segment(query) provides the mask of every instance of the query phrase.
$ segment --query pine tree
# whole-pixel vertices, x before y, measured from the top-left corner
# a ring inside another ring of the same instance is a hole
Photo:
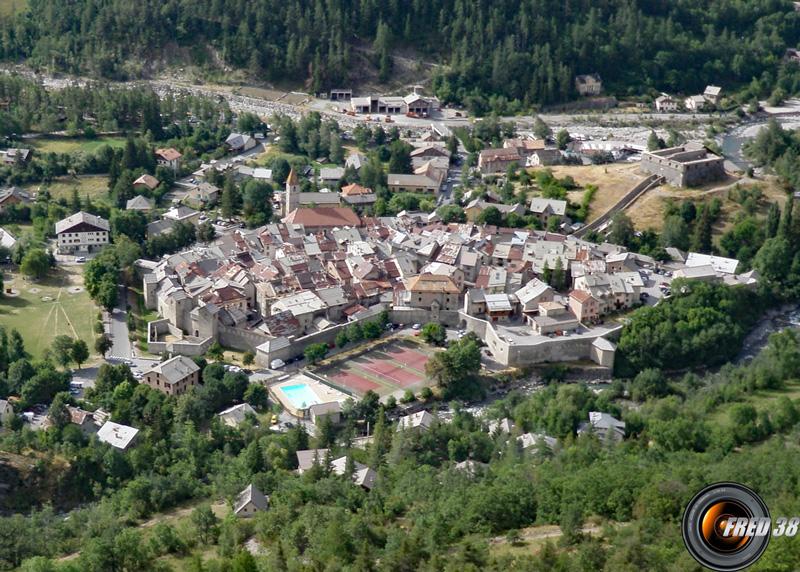
[[[137,167],[137,151],[133,138],[129,137],[126,140],[123,152],[121,168],[126,170],[130,170]]]
[[[381,82],[385,82],[389,79],[392,69],[392,61],[390,53],[391,47],[391,32],[387,24],[382,21],[377,26],[375,38],[373,45],[377,57],[379,69],[379,78]]]
[[[113,190],[119,177],[120,173],[120,162],[116,153],[112,157],[109,164],[109,180],[108,187],[110,191]]]
[[[28,355],[25,349],[24,342],[22,337],[18,330],[12,328],[8,344],[8,353],[9,363],[12,363],[17,360],[25,358]],[[5,333],[3,330],[2,337],[5,337]],[[0,344],[1,348],[4,344]]]
[[[230,219],[237,213],[239,206],[239,192],[232,178],[228,178],[225,182],[221,200],[221,204],[222,214],[224,218]]]
[[[699,217],[695,224],[691,247],[693,251],[703,253],[710,253],[712,250],[712,222],[709,212],[708,205],[704,205],[702,209]]]
[[[77,188],[74,188],[71,195],[70,204],[70,208],[73,213],[81,210],[81,201],[78,192]]]
[[[329,158],[332,163],[341,164],[344,162],[344,149],[342,143],[341,136],[337,133],[331,133],[330,138],[330,145]]]
[[[775,202],[770,204],[766,219],[765,232],[766,238],[771,238],[777,235],[780,224],[781,213],[779,205]]]
[[[649,135],[647,143],[648,151],[653,151],[662,148],[662,141],[655,132],[656,131],[651,131],[650,135]]]
[[[790,238],[791,231],[793,224],[793,217],[794,201],[792,197],[788,197],[785,206],[779,227],[778,236],[788,239]]]
[[[565,273],[561,256],[556,261],[554,269],[552,275],[552,285],[555,290],[560,290],[564,288],[566,282],[565,277]]]
[[[388,450],[391,435],[386,424],[385,412],[382,406],[378,410],[375,425],[373,429],[373,436],[369,451],[369,460],[368,465],[377,470],[381,465]]]

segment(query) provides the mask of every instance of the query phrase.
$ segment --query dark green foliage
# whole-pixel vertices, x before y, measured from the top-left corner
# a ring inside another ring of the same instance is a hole
[[[441,324],[436,322],[431,322],[424,325],[421,330],[421,337],[428,343],[434,345],[442,345],[445,343],[447,334],[445,327]]]
[[[104,334],[96,338],[94,346],[95,351],[104,356],[113,346],[113,342],[108,335]]]
[[[268,394],[266,388],[262,385],[253,383],[249,385],[243,396],[245,400],[252,406],[257,409],[266,407],[268,403]]]
[[[321,343],[316,343],[307,345],[304,351],[304,356],[310,363],[314,364],[324,359],[328,352],[328,348],[327,344]]]
[[[56,572],[157,569],[160,556],[205,553],[204,564],[191,557],[179,561],[187,569],[253,571],[253,559],[243,555],[243,542],[252,535],[269,551],[255,561],[271,570],[324,569],[332,564],[353,570],[561,570],[693,570],[697,567],[683,549],[678,529],[686,503],[706,483],[734,479],[756,489],[771,506],[797,507],[792,477],[800,468],[792,437],[800,417],[795,403],[786,396],[771,399],[786,380],[800,379],[800,348],[795,331],[772,335],[768,347],[748,365],[723,367],[718,373],[673,380],[675,395],[647,399],[633,409],[615,388],[596,392],[581,384],[553,384],[527,396],[514,393],[488,406],[491,418],[510,417],[521,431],[540,432],[560,438],[558,448],[521,451],[514,437],[488,436],[484,422],[456,406],[448,423],[434,422],[427,431],[398,431],[385,417],[376,395],[368,392],[346,416],[370,421],[374,436],[366,451],[340,446],[345,432],[323,422],[313,444],[301,427],[281,434],[246,423],[236,430],[211,421],[208,430],[197,431],[193,422],[173,416],[195,397],[169,398],[142,385],[128,391],[129,379],[107,384],[109,377],[128,378],[124,368],[102,371],[104,393],[91,396],[116,411],[127,411],[127,421],[145,429],[137,446],[124,454],[77,436],[67,425],[40,434],[19,430],[0,441],[4,449],[18,443],[50,453],[71,451],[72,461],[62,480],[65,491],[80,491],[99,500],[65,514],[48,507],[0,519],[0,568]],[[209,499],[232,498],[251,481],[270,496],[270,509],[250,519],[218,518]],[[618,446],[574,433],[590,411],[604,411],[628,422],[628,438]],[[328,469],[329,460],[347,455],[346,474],[359,462],[367,462],[379,474],[375,489],[367,493]],[[334,450],[303,476],[292,475],[294,452],[313,445],[331,445]],[[760,565],[767,569],[792,569],[798,556],[793,544],[774,541]],[[563,535],[528,555],[529,541],[516,531],[539,525],[558,525]],[[137,526],[154,511],[168,511],[180,505],[193,507],[176,523]],[[494,536],[525,544],[512,561],[488,547]],[[473,476],[452,467],[466,459],[489,464]],[[223,369],[214,365],[204,368],[206,383],[221,383]],[[582,533],[596,519],[615,523],[600,532]],[[768,405],[751,398],[770,388]],[[56,396],[60,426],[66,397]],[[718,413],[727,421],[714,426],[708,421]],[[79,557],[60,561],[79,546]],[[52,471],[43,461],[37,470]]]
[[[119,260],[113,247],[107,247],[97,256],[88,262],[84,269],[84,282],[90,296],[101,306],[108,310],[112,309],[116,303],[118,291],[117,286],[117,281],[120,270]]]
[[[270,184],[251,179],[244,184],[242,192],[243,198],[243,213],[246,224],[251,228],[263,225],[269,222],[272,216],[272,202],[273,190]]]
[[[503,217],[500,211],[495,206],[489,206],[481,211],[476,219],[477,224],[493,225],[498,226],[502,224]]]
[[[426,364],[425,369],[427,376],[436,382],[441,389],[445,398],[455,398],[459,397],[468,398],[480,395],[482,388],[477,377],[480,370],[480,359],[481,353],[477,338],[472,334],[468,334],[459,340],[451,342],[445,351],[434,354]]]
[[[412,45],[425,55],[449,63],[434,74],[433,90],[446,102],[461,101],[474,111],[515,112],[520,102],[548,104],[574,97],[574,76],[578,73],[600,72],[608,89],[624,92],[629,85],[695,94],[724,74],[728,82],[743,85],[758,77],[749,88],[751,96],[781,98],[794,87],[791,70],[779,64],[785,48],[798,45],[796,18],[792,11],[767,0],[731,3],[720,0],[702,5],[685,0],[651,6],[640,6],[617,0],[603,4],[582,0],[571,3],[544,3],[534,0],[507,0],[486,4],[451,0],[408,6],[371,0],[352,4],[338,3],[303,6],[274,1],[166,5],[155,0],[140,2],[134,21],[117,2],[57,0],[53,2],[31,1],[27,12],[3,22],[0,56],[13,61],[27,56],[32,65],[121,79],[141,74],[144,62],[158,60],[171,44],[194,46],[193,61],[204,65],[210,56],[198,46],[209,44],[226,62],[266,81],[303,80],[313,92],[344,84],[353,66],[360,62],[353,55],[353,37],[369,48],[369,57],[382,82],[392,78],[394,48]],[[153,101],[143,107],[138,126],[160,137],[157,106]],[[0,131],[19,132],[13,117],[0,118]],[[82,49],[85,37],[93,38],[92,50]],[[254,122],[246,115],[242,126],[251,128]],[[776,78],[781,91],[772,90]]]
[[[411,173],[412,171],[412,167],[410,153],[413,149],[409,144],[403,141],[397,140],[390,145],[390,150],[391,154],[388,166],[388,172],[396,174]]]
[[[44,278],[50,268],[50,257],[45,250],[36,248],[26,252],[21,262],[20,271],[27,276],[36,280]]]
[[[624,212],[620,211],[613,215],[609,229],[608,241],[612,243],[628,247],[632,247],[635,242],[635,229],[631,220]]]
[[[451,205],[443,205],[438,208],[436,212],[443,222],[447,224],[454,222],[466,222],[466,215],[463,209],[457,205]]]
[[[621,376],[635,376],[640,370],[650,367],[667,369],[720,364],[732,358],[738,351],[745,335],[759,314],[759,302],[755,294],[741,287],[734,288],[695,281],[676,280],[672,284],[673,297],[656,306],[641,308],[634,312],[619,341],[616,368]]]
[[[666,395],[668,392],[667,382],[660,370],[651,368],[647,368],[639,372],[633,380],[631,386],[631,394],[634,399],[642,401],[652,397],[660,397]]]
[[[705,253],[711,253],[712,249],[712,218],[708,205],[704,204],[699,217],[694,224],[694,230],[691,242],[691,249],[696,252]]]

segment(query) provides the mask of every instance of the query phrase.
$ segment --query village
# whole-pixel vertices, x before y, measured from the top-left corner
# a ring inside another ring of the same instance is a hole
[[[623,210],[655,186],[691,187],[726,179],[725,160],[700,144],[650,150],[640,145],[575,139],[563,149],[550,138],[522,131],[495,148],[481,150],[473,167],[465,166],[466,151],[448,145],[454,134],[443,122],[427,120],[439,113],[437,100],[414,94],[404,97],[355,97],[347,90],[330,93],[330,100],[350,102],[345,115],[400,115],[420,121],[404,140],[411,145],[411,173],[387,173],[388,192],[427,195],[437,204],[462,207],[467,222],[446,222],[437,212],[403,211],[394,216],[370,215],[379,195],[358,183],[342,184],[346,169],[358,173],[369,160],[357,150],[349,153],[343,167],[291,170],[272,200],[273,222],[247,229],[236,219],[221,219],[216,212],[223,191],[207,179],[231,174],[238,180],[273,182],[273,170],[249,162],[275,143],[275,134],[234,132],[225,140],[230,156],[206,164],[175,181],[169,207],[160,210],[148,196],[161,182],[146,173],[132,183],[143,192],[127,201],[126,209],[146,213],[148,237],[169,235],[181,224],[213,226],[214,238],[157,259],[140,259],[134,264],[145,308],[159,316],[146,324],[146,352],[115,341],[110,359],[132,364],[140,381],[168,395],[179,396],[202,382],[192,358],[205,355],[213,345],[254,354],[258,380],[282,409],[282,423],[303,422],[312,433],[325,416],[336,421],[347,403],[376,391],[382,400],[402,400],[431,385],[424,370],[432,350],[417,346],[423,324],[445,325],[449,341],[472,333],[482,342],[481,362],[486,371],[520,370],[545,364],[591,364],[594,376],[611,377],[617,340],[627,311],[671,297],[671,282],[678,277],[754,288],[759,280],[755,271],[739,272],[736,259],[669,248],[659,260],[603,240],[614,213]],[[469,181],[501,179],[518,170],[546,168],[572,162],[592,163],[597,152],[624,163],[638,162],[639,181],[604,213],[597,213],[590,224],[570,219],[569,200],[535,196],[524,203],[509,204],[491,190],[472,199]],[[55,248],[60,260],[82,264],[111,241],[109,220],[78,211],[55,225]],[[354,327],[365,331],[377,322],[379,343],[373,359],[371,343],[337,361],[338,339]],[[106,415],[74,411],[77,423],[111,427],[109,442],[125,450],[137,429],[110,424]],[[532,217],[540,231],[478,222],[488,208],[503,216]],[[155,151],[157,164],[177,174],[184,172],[181,153],[169,147]],[[719,88],[709,87],[703,95],[685,100],[692,112],[719,103]],[[601,78],[591,75],[575,78],[580,94],[590,97],[601,94]],[[0,193],[0,207],[33,201],[29,193],[13,187]],[[305,350],[315,344],[331,354],[323,365],[307,362]],[[242,421],[249,406],[244,403],[219,414],[228,422]],[[433,415],[422,409],[399,421],[425,427]],[[677,112],[677,103],[666,95],[655,99],[657,112]],[[5,161],[26,161],[29,150],[6,151]],[[461,184],[468,185],[459,206],[453,197]],[[14,247],[14,236],[0,230],[6,248]],[[126,328],[112,329],[109,333],[126,337]],[[168,360],[148,362],[146,354]]]
[[[800,471],[796,447],[800,416],[800,1],[784,2],[446,2],[141,2],[132,10],[119,2],[0,0],[0,571],[59,572],[462,571],[736,569],[793,569],[799,554],[779,530],[732,548],[727,533],[704,525],[723,503],[759,517],[796,504],[791,475]]]

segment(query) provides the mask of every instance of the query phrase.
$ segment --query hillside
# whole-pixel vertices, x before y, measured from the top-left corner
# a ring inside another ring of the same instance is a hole
[[[269,82],[291,81],[312,91],[353,84],[376,73],[382,84],[391,84],[398,51],[447,64],[436,70],[432,88],[445,101],[462,102],[476,109],[504,109],[514,99],[523,104],[545,104],[574,99],[574,74],[599,72],[608,91],[635,96],[650,88],[691,93],[714,81],[732,87],[750,84],[748,96],[763,95],[773,90],[786,46],[795,47],[800,39],[800,14],[795,13],[790,2],[774,0],[686,0],[633,3],[626,0],[504,0],[488,3],[454,0],[406,3],[344,0],[326,2],[262,0],[247,1],[143,0],[134,4],[120,0],[30,0],[27,11],[0,21],[0,58],[49,69],[118,79],[148,75],[161,65],[191,63],[224,71],[240,69],[254,79]],[[793,91],[788,79],[783,90]],[[365,65],[364,48],[369,47]]]

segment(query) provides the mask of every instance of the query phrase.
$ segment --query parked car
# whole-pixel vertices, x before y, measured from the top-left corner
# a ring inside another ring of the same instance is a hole
[[[421,328],[421,324],[417,323],[414,323],[412,327],[413,330],[420,330]]]
[[[275,359],[271,361],[270,366],[271,370],[276,370],[281,368],[285,366],[286,364],[283,360],[279,359]]]
[[[80,256],[81,257],[76,257],[75,260],[76,263],[85,263],[86,261],[86,257]]]

